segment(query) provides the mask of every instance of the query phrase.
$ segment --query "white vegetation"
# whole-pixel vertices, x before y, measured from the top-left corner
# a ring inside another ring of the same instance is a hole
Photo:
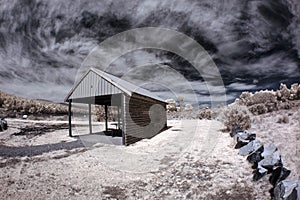
[[[5,113],[5,115],[11,114],[9,115],[15,116],[18,114],[24,115],[39,114],[67,114],[68,112],[68,106],[66,105],[61,104],[43,100],[25,99],[27,98],[18,97],[14,95],[4,93],[4,92],[0,91],[0,110]]]
[[[291,90],[284,84],[280,84],[280,89],[276,91],[267,91],[269,90],[254,92],[256,93],[247,92],[243,92],[240,96],[236,101],[225,108],[223,115],[224,124],[227,130],[231,130],[232,125],[238,125],[245,130],[251,128],[251,121],[250,119],[252,114],[258,115],[275,111],[282,109],[289,109],[293,106],[292,103],[293,100],[300,100],[300,85],[295,83],[291,86]],[[283,116],[278,119],[278,123],[288,123],[289,121],[288,116]]]
[[[166,107],[168,112],[172,112],[174,111],[178,112],[185,111],[191,111],[193,110],[193,106],[190,104],[184,104],[184,97],[178,97],[178,99],[176,100],[172,99],[168,99],[164,101],[167,103],[168,103]]]
[[[190,104],[186,104],[184,110],[187,111],[191,111],[193,108],[194,107]]]
[[[239,105],[234,103],[230,105],[224,110],[223,115],[224,124],[227,130],[230,131],[233,125],[237,125],[241,127],[242,129],[246,130],[250,128],[251,126],[251,117],[250,119],[251,114],[246,106]]]
[[[176,101],[173,99],[168,99],[164,101],[167,103],[168,103],[166,107],[167,109],[167,111],[170,111],[168,112],[173,111],[177,111],[176,106]]]
[[[254,114],[256,115],[274,111],[281,109],[288,109],[291,107],[290,102],[291,101],[300,99],[300,85],[298,84],[293,84],[289,90],[285,84],[281,84],[279,90],[275,91],[267,91],[269,90],[254,92],[256,93],[244,92],[239,96],[241,97],[234,102],[237,104],[247,106],[250,111]]]

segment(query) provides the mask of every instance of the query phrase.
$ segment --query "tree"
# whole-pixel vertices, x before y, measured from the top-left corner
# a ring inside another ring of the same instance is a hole
[[[177,101],[180,111],[182,111],[183,110],[184,98],[185,97],[179,96],[177,99]]]

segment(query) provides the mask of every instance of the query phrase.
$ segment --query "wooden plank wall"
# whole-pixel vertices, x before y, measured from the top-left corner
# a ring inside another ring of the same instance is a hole
[[[128,145],[136,142],[142,139],[146,138],[150,138],[158,134],[163,129],[167,126],[166,105],[165,103],[146,97],[139,95],[134,94],[130,97],[125,95],[125,128],[125,144]]]

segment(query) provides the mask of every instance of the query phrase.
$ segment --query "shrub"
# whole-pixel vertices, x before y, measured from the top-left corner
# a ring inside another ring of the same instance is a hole
[[[164,102],[168,103],[166,107],[168,112],[170,112],[177,111],[176,106],[176,101],[173,99],[168,99]]]
[[[296,83],[291,85],[291,89],[290,89],[284,84],[280,84],[280,89],[276,91],[268,91],[268,90],[256,92],[254,94],[249,92],[243,92],[238,99],[236,99],[235,103],[241,105],[248,106],[249,111],[253,114],[257,115],[282,109],[290,109],[292,106],[292,101],[300,99],[300,85]]]
[[[186,104],[184,110],[187,111],[193,110],[193,106],[190,104]]]
[[[14,95],[7,94],[3,92],[0,91],[0,107],[4,108],[5,113],[4,114],[8,116],[12,115],[21,114],[67,114],[68,112],[68,108],[66,105],[58,104],[40,100],[35,100],[18,97]]]
[[[206,119],[211,120],[213,118],[213,114],[211,110],[212,109],[203,109],[199,111],[198,117],[201,121],[201,119]]]
[[[291,100],[295,100],[300,99],[300,85],[296,83],[295,83],[291,85],[290,94],[291,92],[290,98]]]
[[[281,83],[280,86],[280,90],[277,91],[277,95],[278,99],[284,102],[288,101],[290,97],[290,91],[287,87],[286,85]]]
[[[250,128],[251,126],[251,120],[250,118],[251,114],[249,110],[248,110],[246,106],[239,105],[235,103],[228,105],[225,109],[223,113],[223,119],[226,130],[231,131],[231,129],[233,125],[237,125],[243,129],[245,130]]]
[[[280,116],[277,121],[277,123],[286,123],[284,124],[289,123],[289,119],[287,115],[282,115],[284,116]]]
[[[258,91],[260,92],[255,92],[254,94],[247,92],[243,92],[240,96],[240,98],[236,100],[236,104],[237,103],[241,105],[251,106],[257,104],[274,103],[278,102],[277,101],[277,99],[276,92],[270,91]]]

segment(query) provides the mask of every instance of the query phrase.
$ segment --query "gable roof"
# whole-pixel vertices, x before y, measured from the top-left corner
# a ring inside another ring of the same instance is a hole
[[[65,101],[69,101],[67,100],[72,99],[75,97],[74,92],[75,94],[77,89],[78,91],[80,86],[84,83],[85,79],[93,73],[92,76],[92,82],[97,83],[93,85],[97,85],[99,87],[99,83],[98,85],[99,80],[106,82],[110,85],[111,90],[111,94],[121,93],[121,92],[125,93],[130,96],[132,96],[132,94],[136,94],[151,98],[165,103],[165,101],[157,96],[151,92],[147,90],[142,88],[122,79],[98,69],[92,68],[90,68],[79,80],[73,87],[65,99]],[[85,97],[88,96],[93,96],[98,94],[95,91],[94,93],[90,91],[91,92],[83,92],[85,93]],[[90,88],[82,88],[85,90],[90,90],[93,86],[91,82],[91,81],[86,84]],[[96,88],[99,94],[101,92],[100,88]],[[96,80],[94,79],[98,79],[98,81]],[[85,87],[87,86],[82,86]]]

